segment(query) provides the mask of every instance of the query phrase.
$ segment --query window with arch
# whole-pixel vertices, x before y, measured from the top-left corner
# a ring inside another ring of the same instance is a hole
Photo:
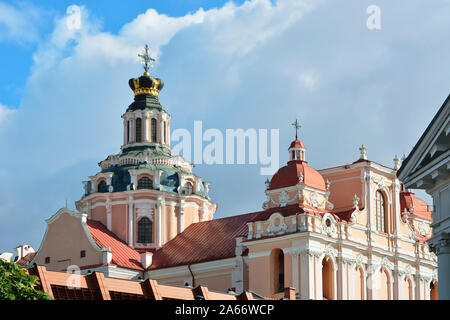
[[[333,265],[331,259],[327,257],[324,257],[322,261],[322,284],[323,298],[328,300],[332,300],[335,298],[334,295],[334,278]]]
[[[364,300],[364,273],[361,267],[360,266],[356,266],[354,276],[355,274],[354,281],[354,300]]]
[[[102,180],[98,185],[98,192],[103,193],[108,192],[108,187],[105,180]]]
[[[437,282],[433,280],[430,284],[430,300],[438,300],[438,284]]]
[[[382,192],[378,190],[376,193],[376,222],[377,230],[385,233],[387,232],[386,213],[386,207],[385,198]]]
[[[193,193],[193,184],[190,182],[186,182],[184,188],[184,193],[188,195],[189,195]]]
[[[141,142],[142,140],[142,122],[141,118],[137,118],[136,121],[136,126],[135,130],[136,138],[136,142]]]
[[[138,180],[137,190],[138,189],[153,189],[153,181],[148,177],[143,177]]]
[[[166,126],[166,122],[164,121],[163,127],[164,125],[163,129],[164,127],[164,143],[167,143],[167,134],[166,130],[167,130]]]
[[[149,218],[145,217],[141,219],[140,219],[138,223],[138,243],[142,243],[146,244],[148,243],[152,243],[152,223]]]
[[[275,249],[272,253],[272,265],[273,285],[274,293],[282,292],[283,291],[285,287],[284,266],[284,254],[282,250],[280,249]]]
[[[152,118],[151,121],[151,138],[152,142],[156,142],[157,138],[157,122],[155,118]]]
[[[126,123],[126,129],[125,127],[126,133],[126,143],[129,143],[130,141],[130,136],[129,132],[130,128],[129,130],[130,126],[130,122],[129,119]]]
[[[391,300],[391,293],[390,291],[391,283],[389,275],[387,271],[383,269],[380,269],[379,274],[378,280],[379,282],[378,296],[378,300]]]

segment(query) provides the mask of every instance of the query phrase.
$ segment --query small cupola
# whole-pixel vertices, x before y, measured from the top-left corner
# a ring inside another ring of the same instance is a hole
[[[294,126],[296,131],[296,136],[294,141],[292,141],[288,150],[290,157],[290,161],[306,161],[305,158],[305,153],[306,149],[302,141],[298,140],[298,129],[301,127],[297,119],[296,119],[294,123],[292,123],[292,126]]]
[[[288,150],[288,151],[290,155],[290,160],[293,161],[293,160],[300,161],[306,161],[305,158],[305,153],[306,149],[303,143],[297,139],[293,141],[292,142]]]

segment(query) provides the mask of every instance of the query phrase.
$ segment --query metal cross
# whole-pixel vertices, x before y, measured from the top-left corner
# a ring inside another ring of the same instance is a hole
[[[149,54],[149,49],[147,43],[144,48],[144,52],[142,54],[138,54],[138,58],[139,56],[141,59],[141,63],[144,64],[144,69],[146,73],[148,73],[149,65],[152,66],[154,65],[152,63],[156,60],[152,58],[151,58]]]
[[[290,124],[295,127],[296,131],[296,141],[298,138],[298,130],[301,126],[298,121],[297,118],[294,123]]]

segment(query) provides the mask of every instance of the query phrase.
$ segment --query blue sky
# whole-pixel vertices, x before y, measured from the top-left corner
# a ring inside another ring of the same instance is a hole
[[[323,0],[182,1],[38,1],[6,2],[0,1],[0,252],[7,251],[24,242],[38,248],[45,231],[45,220],[67,203],[71,209],[82,194],[82,181],[98,171],[98,162],[119,151],[122,140],[122,114],[133,98],[127,84],[128,79],[143,73],[135,55],[146,42],[158,59],[151,73],[166,81],[159,99],[172,115],[172,129],[181,128],[192,130],[194,120],[202,120],[204,128],[245,128],[280,129],[280,166],[287,161],[287,148],[294,132],[290,124],[297,117],[301,122],[300,137],[306,145],[309,164],[318,169],[355,161],[359,154],[358,147],[363,143],[367,146],[369,159],[391,167],[394,155],[408,154],[449,93],[450,55],[450,1],[438,0],[431,5],[419,0],[403,1],[376,1],[354,0],[342,2]],[[211,197],[218,205],[216,218],[259,210],[264,200],[264,182],[267,177],[259,175],[259,165],[197,165],[194,172],[211,183]],[[381,30],[368,30],[366,8],[374,3],[381,9]],[[81,11],[81,28],[74,31],[67,29],[67,7],[78,5]]]

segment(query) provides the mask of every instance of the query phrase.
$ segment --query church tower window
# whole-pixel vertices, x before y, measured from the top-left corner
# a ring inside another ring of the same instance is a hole
[[[108,190],[107,185],[105,180],[102,180],[98,185],[98,192],[103,193],[108,192]]]
[[[138,221],[138,242],[146,244],[147,243],[151,243],[152,241],[152,222],[146,217],[145,217]]]
[[[142,120],[139,118],[137,118],[136,121],[136,142],[141,142],[142,140]]]
[[[193,193],[193,187],[192,183],[188,182],[185,185],[185,191],[184,189],[185,194],[189,195]]]
[[[138,180],[137,190],[138,189],[153,189],[153,182],[150,178],[146,177],[142,177],[142,178]]]
[[[386,211],[385,200],[383,195],[381,191],[377,191],[376,194],[376,214],[377,230],[382,232],[386,232],[387,231],[386,224]]]
[[[152,118],[151,123],[151,136],[152,142],[156,142],[157,138],[157,123],[156,119]]]
[[[284,266],[284,254],[282,250],[280,249],[276,249],[272,252],[272,256],[271,258],[273,266],[272,272],[273,278],[273,288],[275,293],[283,291],[285,287]]]

